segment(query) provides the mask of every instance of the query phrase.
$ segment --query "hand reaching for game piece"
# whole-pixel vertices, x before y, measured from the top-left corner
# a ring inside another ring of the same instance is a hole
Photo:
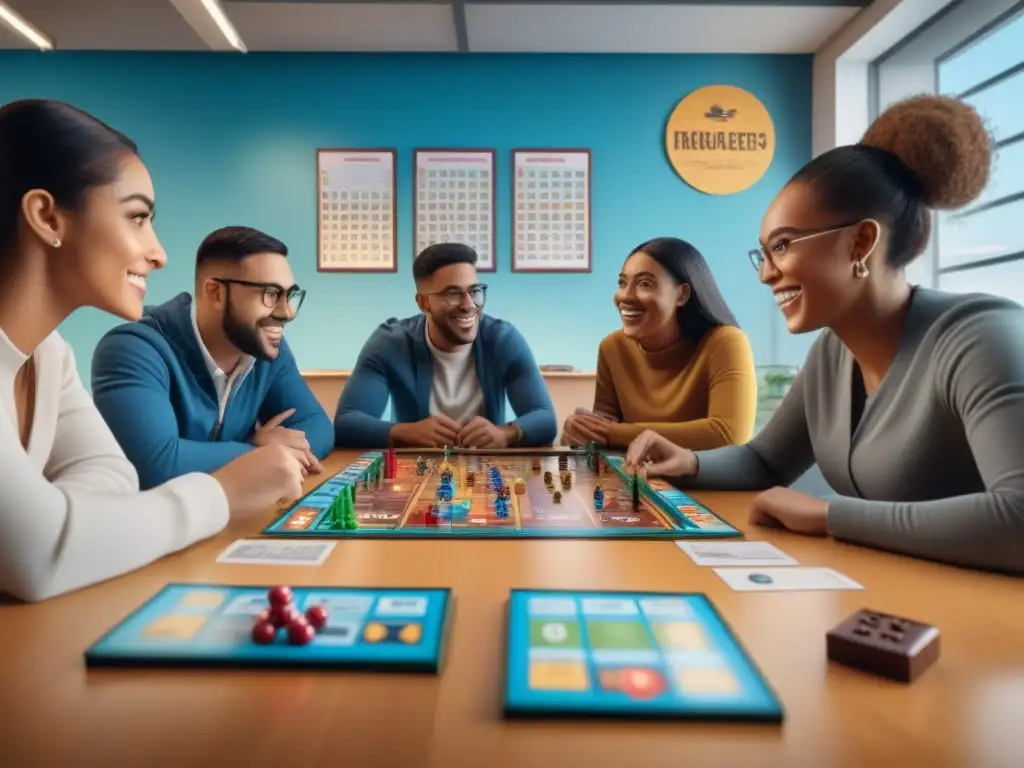
[[[301,497],[304,472],[303,463],[295,451],[279,444],[273,444],[262,447],[258,447],[230,462],[212,475],[221,485],[227,497],[232,515],[245,515],[265,512],[283,499],[291,500]]]
[[[475,416],[466,423],[460,430],[457,436],[455,444],[459,446],[479,448],[494,448],[498,449],[508,447],[515,432],[512,428],[505,426],[499,427],[481,416]]]
[[[685,477],[697,474],[698,468],[697,458],[693,451],[680,447],[658,433],[647,429],[631,442],[627,450],[624,469],[628,472],[639,472],[650,476],[673,477]]]
[[[749,519],[752,524],[774,527],[781,527],[797,533],[808,535],[828,535],[828,502],[789,488],[777,486],[761,493],[755,498]]]
[[[436,447],[453,446],[457,444],[457,438],[462,427],[455,421],[442,414],[437,414],[417,422],[395,424],[392,428],[390,434],[392,441],[398,444],[410,447]]]
[[[315,474],[319,474],[322,470],[319,462],[313,454],[303,431],[284,427],[283,422],[296,412],[294,408],[280,413],[256,429],[252,441],[254,445],[261,447],[273,444],[278,444],[290,449],[302,460],[307,472]]]

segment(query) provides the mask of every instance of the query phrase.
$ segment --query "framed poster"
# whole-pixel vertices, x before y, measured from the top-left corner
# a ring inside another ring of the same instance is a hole
[[[396,185],[396,151],[392,149],[317,149],[318,205],[318,271],[367,272],[397,272]]]
[[[416,254],[431,244],[442,242],[457,242],[472,246],[478,255],[477,271],[490,272],[496,269],[495,254],[494,151],[487,149],[417,149],[414,153],[414,238]]]
[[[533,149],[513,151],[513,272],[591,272],[591,233],[590,216],[591,164],[590,149]]]

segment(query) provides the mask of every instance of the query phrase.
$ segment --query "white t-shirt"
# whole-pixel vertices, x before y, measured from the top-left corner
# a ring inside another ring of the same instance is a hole
[[[35,413],[27,452],[20,443],[13,393],[14,377],[27,359],[0,330],[0,489],[0,591],[29,602],[44,599],[131,571],[221,531],[228,521],[228,501],[218,481],[206,474],[186,474],[149,491],[139,492],[138,476],[80,381],[72,350],[55,331],[33,353],[36,381]]]
[[[472,344],[460,345],[455,351],[449,352],[442,351],[435,347],[429,338],[429,329],[425,326],[426,340],[434,361],[430,405],[430,415],[443,414],[460,424],[464,424],[483,410],[483,393],[477,378]]]

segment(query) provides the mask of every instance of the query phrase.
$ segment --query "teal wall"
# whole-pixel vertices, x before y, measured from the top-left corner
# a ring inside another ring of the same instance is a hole
[[[192,286],[194,249],[209,231],[228,224],[254,225],[284,240],[292,251],[297,281],[310,290],[301,316],[286,332],[302,369],[351,368],[365,338],[382,319],[415,313],[412,282],[412,149],[417,146],[489,147],[497,150],[498,273],[488,275],[490,313],[513,321],[530,341],[539,363],[567,363],[593,371],[598,340],[619,325],[612,301],[618,269],[631,248],[649,237],[671,235],[689,239],[706,255],[735,314],[751,338],[758,364],[800,364],[809,340],[788,338],[766,289],[759,285],[745,253],[756,244],[761,216],[775,193],[811,153],[811,60],[810,56],[617,55],[391,55],[40,53],[0,52],[0,103],[27,96],[65,99],[99,116],[135,139],[154,179],[158,204],[157,231],[169,254],[168,268],[150,280],[149,301],[158,302]],[[315,151],[316,147],[394,147],[398,150],[399,272],[387,275],[318,274],[316,270]],[[585,275],[528,275],[510,273],[510,151],[511,147],[589,147],[592,152],[593,272]],[[737,196],[717,197],[696,193],[676,176],[663,154],[664,121],[677,101],[693,89],[718,82],[749,89],[765,103],[775,122],[778,146],[773,164],[759,183]],[[86,383],[93,345],[115,321],[87,310],[60,329],[74,347]]]

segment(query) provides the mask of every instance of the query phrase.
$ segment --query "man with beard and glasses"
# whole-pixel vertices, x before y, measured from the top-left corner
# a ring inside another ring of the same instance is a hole
[[[419,315],[385,321],[366,342],[341,397],[335,419],[335,444],[340,447],[380,448],[390,446],[427,447],[456,446],[491,448],[550,445],[557,434],[557,423],[550,396],[525,339],[510,323],[483,314],[487,287],[480,282],[476,268],[477,254],[468,245],[445,243],[429,246],[416,257],[413,266]],[[381,419],[390,398],[395,422]],[[506,400],[511,404],[517,419],[505,422]]]
[[[283,329],[298,313],[306,292],[296,285],[284,244],[256,229],[230,226],[211,233],[197,251],[195,301],[185,292],[163,304],[145,309],[141,320],[119,326],[104,336],[95,352],[91,371],[94,402],[137,471],[143,490],[191,472],[210,473],[257,446],[278,443],[297,453],[309,472],[320,472],[319,461],[332,450],[333,433],[330,419],[305,382],[283,337]]]

